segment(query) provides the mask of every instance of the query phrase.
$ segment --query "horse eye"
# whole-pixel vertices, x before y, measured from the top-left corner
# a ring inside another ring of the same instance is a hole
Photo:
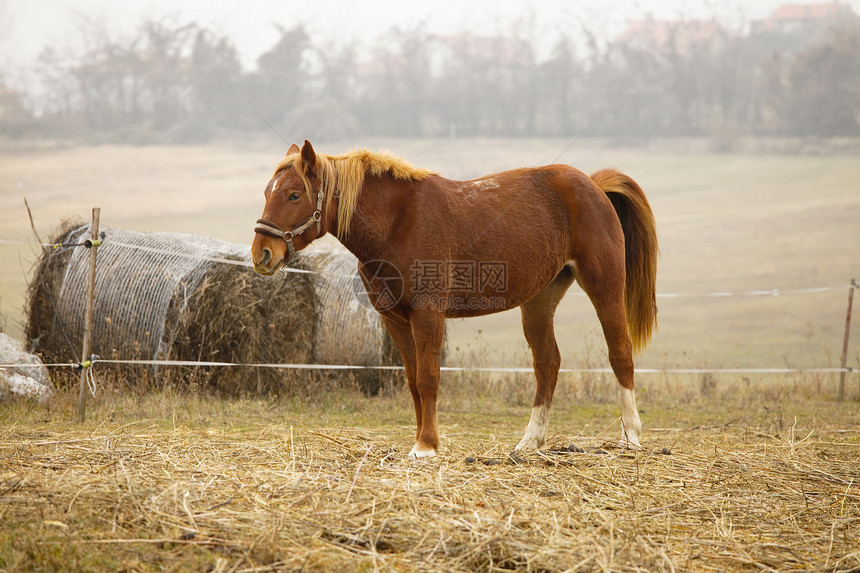
[[[290,201],[297,201],[299,198],[300,200],[301,195],[299,192],[295,192],[291,194],[289,198]]]

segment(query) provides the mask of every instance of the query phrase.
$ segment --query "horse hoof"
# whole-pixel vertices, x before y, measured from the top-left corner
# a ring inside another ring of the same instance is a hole
[[[429,458],[437,456],[436,450],[432,448],[427,449],[423,448],[420,448],[417,443],[410,452],[408,457],[411,459],[420,459]]]
[[[623,449],[627,449],[635,451],[641,451],[643,448],[638,440],[632,440],[624,436],[619,442],[619,446]]]
[[[514,447],[514,452],[527,451],[536,451],[542,446],[542,442],[535,438],[530,438],[528,439],[524,438]]]

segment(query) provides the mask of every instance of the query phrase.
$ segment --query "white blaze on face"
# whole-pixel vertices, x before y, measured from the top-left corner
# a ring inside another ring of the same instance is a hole
[[[549,407],[546,404],[533,407],[529,421],[523,437],[515,448],[515,451],[524,450],[535,450],[543,445],[546,437],[549,415]]]
[[[622,417],[622,433],[621,446],[632,449],[641,449],[641,445],[639,439],[641,432],[641,422],[637,410],[634,390],[621,388],[621,395]]]

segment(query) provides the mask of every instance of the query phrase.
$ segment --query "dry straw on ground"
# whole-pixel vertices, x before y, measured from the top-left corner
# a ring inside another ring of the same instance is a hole
[[[465,415],[442,417],[445,449],[440,459],[420,462],[405,460],[411,427],[349,426],[322,423],[327,415],[292,416],[298,425],[274,421],[285,413],[249,403],[219,406],[220,418],[149,420],[128,423],[106,422],[64,432],[34,423],[2,427],[0,438],[0,571],[85,569],[135,571],[178,570],[252,572],[283,571],[857,571],[860,566],[860,427],[845,431],[832,426],[788,429],[779,436],[754,426],[651,430],[645,452],[631,453],[610,447],[603,436],[554,439],[546,451],[512,459],[505,453],[511,444],[483,430],[516,434],[508,420],[459,426]],[[404,423],[402,409],[373,403]],[[574,443],[581,451],[559,451]],[[239,423],[231,414],[248,412]]]

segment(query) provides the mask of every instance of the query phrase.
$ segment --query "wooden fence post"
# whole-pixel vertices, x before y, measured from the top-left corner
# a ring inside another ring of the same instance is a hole
[[[841,368],[839,385],[838,390],[838,400],[841,401],[844,399],[845,389],[845,383],[850,332],[852,317],[852,311],[854,291],[858,286],[854,278],[850,284],[848,301],[845,328],[844,334],[843,349],[841,360]]]
[[[78,406],[78,411],[81,423],[85,420],[86,399],[88,370],[91,366],[90,361],[90,352],[93,317],[97,248],[100,244],[99,235],[99,226],[100,208],[96,207],[92,209],[91,239],[86,243],[90,251],[90,258],[87,288],[87,302],[86,306],[82,354],[81,358],[82,366],[80,376],[80,382]]]

